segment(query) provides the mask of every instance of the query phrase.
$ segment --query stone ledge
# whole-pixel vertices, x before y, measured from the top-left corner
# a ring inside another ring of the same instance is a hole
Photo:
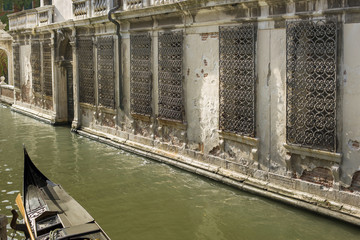
[[[8,105],[12,105],[14,101],[14,99],[9,97],[0,95],[0,102]]]
[[[0,84],[0,88],[9,89],[10,90],[14,90],[14,86],[13,85],[5,84]]]
[[[299,146],[285,144],[282,145],[286,148],[286,150],[292,154],[297,154],[301,156],[310,157],[316,158],[333,162],[338,163],[340,163],[342,158],[342,154],[340,153],[336,153],[320,150],[307,148]]]
[[[220,138],[221,138],[238,142],[257,148],[259,144],[260,140],[257,138],[250,137],[246,136],[239,135],[234,133],[230,133],[222,131],[219,131]]]
[[[41,113],[40,113],[37,111],[24,107],[14,104],[13,104],[11,108],[12,111],[17,112],[30,117],[38,120],[52,125],[56,124],[54,117],[51,116],[47,114]]]
[[[253,175],[262,175],[264,180],[257,179],[248,175],[236,172],[208,163],[198,161],[180,154],[171,152],[131,141],[106,134],[99,133],[90,129],[78,130],[79,134],[138,155],[171,165],[190,172],[204,176],[242,190],[278,201],[282,202],[286,204],[305,209],[330,217],[338,219],[355,225],[360,226],[360,209],[357,203],[360,199],[360,195],[349,193],[344,193],[332,188],[322,188],[321,185],[310,183],[297,179],[292,179],[288,177],[271,173],[265,171],[257,170],[258,174]],[[316,189],[316,193],[323,192],[323,194],[314,194],[307,192],[299,191],[309,188]],[[282,184],[283,181],[295,185],[293,190],[288,184]],[[303,187],[297,189],[296,185]],[[98,137],[93,135],[97,133]],[[347,201],[354,204],[348,204]],[[335,193],[327,195],[331,192]]]
[[[165,119],[161,118],[156,119],[158,120],[160,126],[169,126],[174,127],[181,130],[186,130],[187,128],[187,124],[184,122],[179,121],[175,120],[173,120]]]

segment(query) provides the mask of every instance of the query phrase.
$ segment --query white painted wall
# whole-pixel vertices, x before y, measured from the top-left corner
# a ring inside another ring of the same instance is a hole
[[[350,184],[353,173],[360,170],[360,149],[357,145],[360,141],[360,130],[359,126],[360,112],[358,104],[360,100],[360,87],[359,83],[360,75],[360,63],[359,59],[360,53],[360,48],[356,47],[358,39],[360,39],[360,24],[356,23],[357,24],[344,24],[343,29],[344,42],[343,45],[344,62],[342,76],[337,80],[342,80],[341,84],[343,88],[341,105],[343,114],[337,117],[341,118],[343,123],[342,127],[343,133],[339,138],[343,149],[343,161],[341,167],[341,180],[345,183]]]
[[[55,5],[54,14],[54,22],[60,22],[68,20],[73,18],[72,9],[72,1],[70,0],[53,0],[53,5]]]

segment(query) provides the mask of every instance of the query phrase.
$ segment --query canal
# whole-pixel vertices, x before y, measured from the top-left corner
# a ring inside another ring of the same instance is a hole
[[[86,208],[113,240],[122,239],[146,240],[150,239],[209,240],[252,239],[283,240],[318,239],[359,239],[360,229],[345,223],[326,218],[260,197],[246,193],[196,175],[191,174],[167,165],[152,161],[88,139],[70,132],[69,127],[55,127],[11,111],[8,107],[0,105],[0,213],[10,216],[12,207],[16,209],[15,200],[17,193],[21,191],[22,182],[23,160],[22,143],[26,145],[29,154],[37,166],[47,177],[60,184],[82,205]],[[22,234],[16,233],[14,239],[22,239]],[[9,240],[13,235],[13,231],[9,229]]]

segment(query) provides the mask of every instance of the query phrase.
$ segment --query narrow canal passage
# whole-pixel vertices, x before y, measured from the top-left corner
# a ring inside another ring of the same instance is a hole
[[[16,207],[14,200],[22,185],[23,158],[22,143],[26,144],[29,154],[42,172],[55,182],[60,184],[82,205],[87,209],[113,240],[123,239],[150,240],[174,239],[185,240],[213,240],[282,239],[287,240],[296,239],[359,239],[360,229],[341,222],[331,220],[291,207],[240,191],[169,166],[127,153],[120,150],[82,137],[72,133],[68,127],[54,127],[10,111],[7,107],[0,105],[0,214],[11,215],[10,210]],[[21,235],[17,234],[15,239],[21,239]],[[11,237],[13,231],[9,231]]]

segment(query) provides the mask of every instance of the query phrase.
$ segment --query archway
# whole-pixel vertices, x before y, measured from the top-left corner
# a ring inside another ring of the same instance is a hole
[[[57,55],[58,68],[58,72],[57,76],[59,83],[60,89],[63,89],[64,91],[59,92],[59,99],[62,99],[61,103],[65,119],[68,123],[72,123],[74,116],[74,112],[73,89],[73,77],[72,54],[72,47],[69,40],[70,32],[64,29],[62,29],[57,31],[57,44],[58,46],[56,55]]]
[[[1,82],[1,77],[5,77],[5,80],[4,80],[6,84],[9,84],[9,65],[9,58],[5,50],[4,50],[0,48],[0,80]]]

